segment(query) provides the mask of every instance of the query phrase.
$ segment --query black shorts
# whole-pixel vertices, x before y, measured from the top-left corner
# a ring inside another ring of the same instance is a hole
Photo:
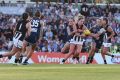
[[[102,40],[95,40],[96,46],[97,49],[101,49],[103,42]]]

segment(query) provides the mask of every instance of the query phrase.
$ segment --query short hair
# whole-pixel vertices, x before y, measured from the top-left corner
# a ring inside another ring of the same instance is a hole
[[[36,11],[35,13],[35,17],[40,17],[41,15],[39,11]]]
[[[22,18],[23,20],[27,20],[27,19],[29,15],[29,14],[25,12],[25,13],[22,14]]]
[[[107,25],[108,23],[108,19],[107,18],[103,18],[104,22],[105,20]]]

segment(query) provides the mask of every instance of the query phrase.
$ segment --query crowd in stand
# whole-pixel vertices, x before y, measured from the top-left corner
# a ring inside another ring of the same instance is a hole
[[[98,6],[95,4],[91,5],[87,5],[86,3],[81,4],[83,5],[75,4],[55,4],[41,3],[36,6],[32,7],[27,7],[26,11],[29,12],[34,12],[37,10],[39,10],[43,16],[41,18],[44,24],[43,29],[44,27],[44,35],[42,40],[41,41],[40,40],[37,48],[38,52],[39,50],[45,52],[60,52],[61,48],[63,47],[65,42],[66,42],[67,32],[66,28],[67,28],[68,23],[68,19],[71,18],[72,18],[80,14],[84,15],[86,18],[85,25],[90,29],[94,24],[95,26],[96,20],[97,18],[103,16],[103,17],[107,17],[109,20],[109,24],[114,30],[118,35],[113,41],[113,45],[114,44],[118,46],[120,45],[120,10],[116,5],[112,6],[109,4],[108,4],[105,6]],[[13,33],[15,26],[15,25],[17,21],[20,17],[21,16],[10,15],[2,14],[1,12],[0,17],[0,50],[9,50],[11,49]]]

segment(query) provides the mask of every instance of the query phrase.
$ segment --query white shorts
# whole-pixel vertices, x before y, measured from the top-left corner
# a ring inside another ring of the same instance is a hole
[[[85,40],[80,38],[82,37],[74,36],[70,41],[70,43],[74,44],[78,44],[83,45],[84,41]],[[79,38],[81,39],[78,39]]]
[[[103,46],[106,47],[111,47],[113,45],[110,43],[103,43]]]
[[[13,38],[13,42],[14,46],[18,48],[22,48],[23,45],[23,41]]]

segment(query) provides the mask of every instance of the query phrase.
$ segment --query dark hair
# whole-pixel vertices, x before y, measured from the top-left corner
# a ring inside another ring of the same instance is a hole
[[[28,20],[27,19],[29,15],[28,13],[23,13],[22,15],[22,19],[24,20]]]
[[[105,20],[107,25],[108,23],[108,19],[107,18],[103,18],[104,22]]]
[[[30,17],[33,17],[33,12],[31,11],[29,12],[28,12]]]
[[[41,19],[44,19],[44,15],[41,15]]]
[[[36,17],[40,17],[41,15],[39,11],[36,11],[35,16]]]

